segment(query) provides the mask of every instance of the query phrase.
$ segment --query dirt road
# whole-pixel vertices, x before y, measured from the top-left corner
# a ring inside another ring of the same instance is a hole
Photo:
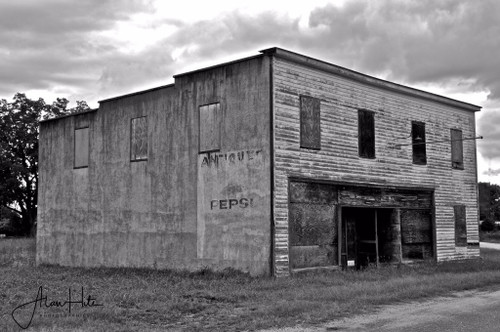
[[[264,330],[260,332],[305,332],[338,331],[354,332],[359,331],[394,332],[431,332],[435,331],[446,332],[478,331],[485,332],[500,332],[500,288],[496,287],[490,290],[458,292],[446,297],[439,297],[428,300],[394,305],[383,306],[376,312],[372,314],[354,316],[325,324],[320,327],[300,327]],[[481,242],[480,247],[484,248],[500,250],[500,244]]]
[[[467,331],[496,332],[500,331],[500,289],[497,288],[489,291],[471,291],[455,293],[447,297],[441,297],[426,301],[386,306],[381,307],[376,313],[356,316],[328,323],[320,327],[309,328],[301,327],[287,328],[267,331],[292,332],[347,331],[351,332],[356,331],[396,332],[428,332],[437,331],[442,332],[451,331],[456,332]]]

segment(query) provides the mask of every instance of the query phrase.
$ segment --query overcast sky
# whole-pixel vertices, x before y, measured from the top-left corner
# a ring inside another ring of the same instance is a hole
[[[50,103],[57,97],[66,97],[71,101],[84,100],[96,108],[98,100],[174,82],[171,75],[255,54],[262,49],[278,46],[368,74],[482,106],[483,110],[477,116],[477,133],[486,138],[478,142],[479,180],[500,184],[500,42],[500,0],[412,0],[330,0],[285,1],[255,0],[244,6],[239,1],[225,1],[97,0],[0,0],[0,98],[11,100],[16,92],[23,92],[33,99],[41,97]]]

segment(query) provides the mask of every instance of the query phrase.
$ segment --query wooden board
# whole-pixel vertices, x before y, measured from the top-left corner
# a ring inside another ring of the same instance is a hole
[[[406,244],[431,243],[432,239],[432,229],[431,216],[429,211],[423,210],[401,210],[401,231],[402,241],[403,245]]]
[[[451,129],[451,141],[452,167],[455,168],[459,169],[463,169],[464,165],[463,164],[463,149],[462,132],[461,130]]]
[[[74,144],[74,167],[77,168],[87,167],[89,162],[89,127],[85,128],[75,129]]]
[[[200,106],[199,111],[200,111],[199,124],[199,151],[202,152],[216,151],[220,150],[220,104],[218,103],[208,105]]]
[[[290,263],[292,268],[320,267],[338,265],[338,256],[337,247],[333,246],[290,246]]]
[[[133,118],[131,121],[131,160],[146,160],[148,151],[148,138],[147,121],[147,117],[143,116],[145,117]]]
[[[289,228],[289,240],[291,246],[327,245],[334,243],[337,244],[337,228],[334,222],[335,206],[304,203],[290,203]]]
[[[290,262],[291,268],[297,268],[316,267],[338,265],[338,245],[337,226],[335,216],[335,211],[336,207],[334,204],[337,199],[337,192],[334,186],[316,183],[294,182],[290,182],[289,226]]]
[[[321,204],[335,204],[337,201],[337,188],[334,186],[325,184],[306,182],[290,182],[290,201],[293,203],[304,202],[302,203]]]
[[[353,206],[393,207],[423,209],[430,209],[432,205],[432,192],[388,189],[355,187],[341,186],[339,190],[339,204]]]
[[[466,213],[466,209],[464,205],[455,205],[454,208],[455,230],[455,246],[467,246],[467,236]]]

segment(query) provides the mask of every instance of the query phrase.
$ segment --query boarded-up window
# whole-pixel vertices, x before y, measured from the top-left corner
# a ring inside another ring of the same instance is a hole
[[[143,117],[133,118],[131,121],[131,161],[147,160],[148,154],[148,146],[147,123],[147,117]]]
[[[74,168],[79,168],[88,167],[89,161],[89,128],[87,127],[85,128],[80,128],[75,130],[74,143]]]
[[[432,234],[432,221],[430,211],[426,210],[401,210],[401,230],[402,250],[403,258],[408,259],[428,259],[433,257]]]
[[[320,149],[321,141],[320,112],[320,101],[319,99],[307,96],[300,96],[300,146],[303,148],[316,149]]]
[[[205,152],[216,151],[220,150],[220,103],[215,103],[213,104],[205,105],[199,107],[200,116],[199,117],[199,152]]]
[[[464,205],[458,205],[454,207],[455,229],[455,245],[458,246],[467,246],[467,240],[466,217],[466,209]]]
[[[425,123],[412,121],[412,137],[413,159],[413,164],[424,165],[427,163],[426,156],[426,146],[425,127]]]
[[[335,219],[335,207],[334,203],[337,197],[337,191],[334,187],[323,184],[295,182],[290,182],[289,228],[290,262],[292,269],[338,265],[338,242],[337,227]]]
[[[463,148],[462,131],[460,130],[455,129],[451,129],[451,154],[452,168],[459,169],[464,169],[463,158]]]
[[[374,112],[369,111],[365,110],[358,110],[358,140],[359,156],[365,158],[375,158],[375,133],[374,116]]]

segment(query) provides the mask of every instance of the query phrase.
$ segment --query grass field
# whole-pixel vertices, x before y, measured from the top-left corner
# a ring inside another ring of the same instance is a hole
[[[10,315],[17,306],[36,299],[39,286],[43,287],[43,295],[47,297],[48,308],[44,304],[36,309],[30,329],[34,331],[161,331],[165,330],[210,331],[218,330],[227,331],[254,330],[262,328],[317,324],[334,319],[372,310],[378,305],[425,298],[455,291],[466,290],[500,284],[500,251],[482,250],[483,259],[458,263],[432,264],[387,267],[359,272],[353,271],[313,273],[286,278],[253,278],[235,271],[216,273],[206,270],[195,273],[130,269],[94,269],[51,267],[34,267],[34,241],[27,239],[0,239],[0,273],[1,277],[0,298],[0,331],[20,330]],[[74,304],[69,316],[67,305],[61,308],[54,301],[67,301],[72,288],[72,299],[79,298],[83,286],[86,301],[89,295],[101,306],[81,308],[81,304]],[[35,306],[31,305],[17,310],[15,315],[22,324],[28,323]]]

